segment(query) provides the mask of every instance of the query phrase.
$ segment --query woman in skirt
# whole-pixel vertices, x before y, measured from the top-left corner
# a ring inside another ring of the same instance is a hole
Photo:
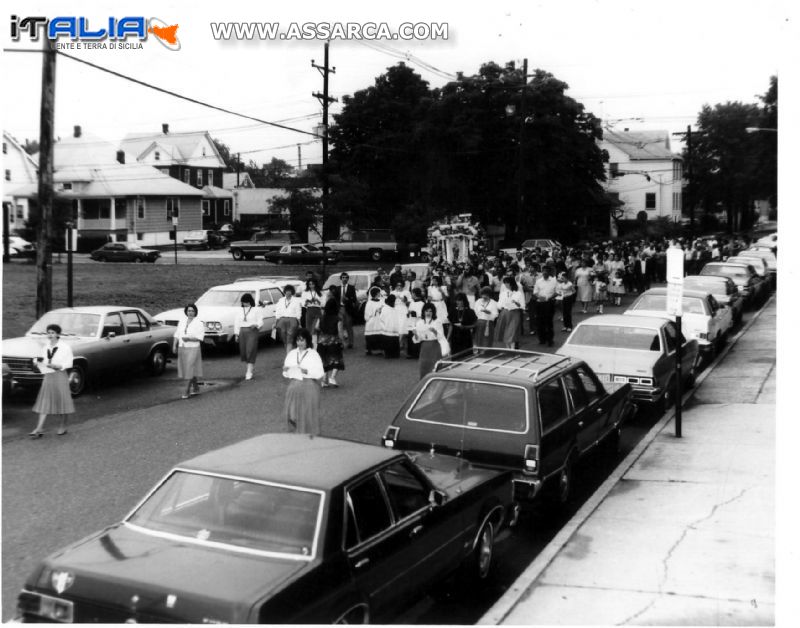
[[[180,321],[174,335],[174,343],[173,350],[178,354],[178,376],[187,381],[187,387],[185,393],[181,396],[184,400],[199,393],[198,378],[203,376],[201,346],[204,336],[204,324],[198,317],[198,310],[196,305],[192,303],[184,308],[185,318]]]
[[[320,435],[320,381],[325,375],[322,361],[318,353],[311,346],[311,334],[306,328],[299,328],[295,337],[295,347],[286,356],[283,367],[283,376],[290,380],[285,397],[284,414],[290,432],[316,435]]]
[[[480,298],[476,300],[473,308],[477,317],[474,333],[474,346],[485,347],[491,347],[493,344],[495,322],[499,315],[497,304],[492,297],[492,289],[488,285],[480,289]]]
[[[344,332],[342,316],[339,310],[339,305],[336,299],[332,298],[325,303],[322,314],[317,324],[317,350],[320,356],[325,374],[322,384],[322,388],[330,386],[336,388],[338,384],[336,378],[338,371],[345,369],[343,358]]]
[[[524,292],[512,276],[505,276],[503,280],[503,288],[500,293],[500,298],[498,302],[498,307],[500,314],[495,333],[495,344],[503,347],[514,349],[519,341],[522,328],[522,309],[525,303]]]
[[[304,327],[311,332],[314,348],[317,348],[317,322],[322,314],[323,295],[315,278],[311,278],[306,281],[306,286],[301,297],[302,308],[305,312],[304,321]]]
[[[253,372],[258,350],[259,333],[264,313],[260,307],[256,307],[253,296],[249,293],[244,293],[241,298],[241,309],[237,314],[234,324],[234,331],[235,337],[238,341],[241,361],[247,364],[246,369],[245,380],[252,380]]]
[[[433,370],[435,363],[442,358],[442,354],[439,339],[445,337],[442,323],[437,319],[436,306],[432,303],[425,303],[422,308],[420,319],[418,320],[414,329],[413,342],[420,345],[419,360],[419,369],[420,379]]]
[[[68,371],[73,365],[73,354],[69,345],[59,339],[62,331],[60,325],[52,324],[46,327],[47,343],[43,346],[41,354],[37,359],[38,368],[44,375],[41,387],[32,410],[38,414],[38,422],[36,428],[28,434],[32,438],[40,438],[43,434],[43,428],[48,414],[56,414],[61,416],[61,422],[57,434],[62,435],[66,434],[67,416],[75,411],[69,387]]]
[[[278,300],[275,313],[276,319],[276,334],[280,334],[281,339],[284,343],[286,354],[290,352],[299,323],[302,316],[302,309],[300,299],[295,297],[295,287],[288,283],[284,288],[284,297]]]

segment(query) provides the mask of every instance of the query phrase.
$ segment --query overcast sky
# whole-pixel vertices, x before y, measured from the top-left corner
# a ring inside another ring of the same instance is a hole
[[[212,38],[210,22],[279,22],[283,30],[292,22],[385,22],[394,29],[404,22],[447,23],[447,41],[332,41],[329,63],[337,69],[330,79],[330,94],[339,98],[373,84],[375,77],[403,58],[433,86],[442,85],[457,72],[476,73],[482,63],[528,60],[530,70],[542,67],[570,85],[569,94],[616,127],[679,130],[694,122],[702,105],[731,101],[755,102],[768,88],[769,77],[788,64],[786,48],[798,31],[790,21],[790,2],[777,0],[731,1],[572,0],[568,1],[452,3],[407,1],[398,3],[333,2],[154,2],[118,3],[76,0],[70,3],[20,2],[7,5],[6,15],[55,17],[61,15],[86,16],[92,29],[103,25],[109,16],[139,15],[177,25],[181,50],[169,51],[151,36],[141,50],[70,50],[69,54],[187,96],[259,118],[310,131],[320,120],[321,106],[310,94],[323,88],[320,74],[310,66],[312,58],[322,64],[323,41],[219,41]],[[262,163],[275,155],[297,165],[297,143],[302,143],[302,162],[319,162],[322,146],[311,137],[258,124],[182,101],[59,56],[57,63],[56,134],[70,136],[73,125],[80,124],[85,132],[115,141],[128,132],[157,132],[168,122],[172,131],[208,130],[246,158]],[[41,63],[40,54],[3,53],[3,127],[19,139],[38,139]],[[5,48],[38,48],[25,37],[12,43],[8,25],[2,29]]]

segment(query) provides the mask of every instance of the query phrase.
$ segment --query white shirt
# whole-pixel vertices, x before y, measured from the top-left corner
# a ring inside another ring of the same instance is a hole
[[[480,297],[475,303],[473,308],[477,316],[478,320],[493,321],[498,317],[499,313],[497,302],[490,298],[488,300]]]
[[[438,319],[434,319],[429,322],[422,320],[418,320],[414,329],[414,335],[413,339],[415,343],[432,340],[437,340],[445,337],[442,324]]]
[[[283,376],[289,379],[295,379],[299,380],[306,379],[321,379],[324,375],[324,368],[320,356],[314,349],[310,348],[301,351],[297,348],[293,348],[287,355],[284,362],[284,367]],[[302,372],[303,368],[307,370],[306,374]]]
[[[520,309],[525,305],[525,297],[522,289],[518,288],[515,292],[507,289],[501,289],[497,305],[499,309],[513,310]]]
[[[401,329],[400,322],[398,315],[397,309],[384,304],[384,305],[380,312],[381,326],[382,326],[384,335],[391,336],[399,336]]]
[[[300,298],[293,297],[290,299],[287,297],[283,297],[276,303],[276,319],[292,317],[300,321],[302,313],[302,307]]]
[[[240,308],[239,307],[234,323],[234,334],[238,335],[242,327],[249,327],[259,329],[262,323],[263,317],[263,309],[257,306],[253,307],[245,306]]]
[[[315,307],[320,308],[324,304],[325,300],[325,295],[319,294],[312,290],[305,290],[300,298],[302,306],[306,308]]]
[[[556,296],[557,280],[553,277],[546,279],[544,277],[540,277],[536,282],[534,286],[534,295],[537,299],[548,300],[552,299]]]
[[[198,317],[194,317],[190,323],[188,317],[184,316],[180,321],[173,337],[177,339],[179,347],[186,347],[199,346],[204,337],[205,329],[204,323]],[[181,338],[185,336],[191,337],[191,340],[185,341]]]
[[[49,342],[45,342],[40,353],[42,360],[37,362],[38,370],[44,374],[52,373],[56,370],[47,366],[48,362],[63,369],[70,369],[73,365],[73,353],[71,347],[65,342],[63,342],[59,339],[56,344],[51,346]],[[48,359],[48,350],[52,357]]]

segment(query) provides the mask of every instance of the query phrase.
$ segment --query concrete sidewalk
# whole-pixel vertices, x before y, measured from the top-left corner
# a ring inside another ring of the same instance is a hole
[[[701,379],[683,411],[682,439],[675,438],[673,416],[661,420],[479,623],[523,625],[771,625],[775,623],[776,301],[774,296]]]

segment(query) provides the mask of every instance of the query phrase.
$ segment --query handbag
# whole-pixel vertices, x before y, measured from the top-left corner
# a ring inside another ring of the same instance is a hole
[[[442,358],[449,356],[451,352],[450,344],[446,338],[441,335],[438,339],[441,351]]]

